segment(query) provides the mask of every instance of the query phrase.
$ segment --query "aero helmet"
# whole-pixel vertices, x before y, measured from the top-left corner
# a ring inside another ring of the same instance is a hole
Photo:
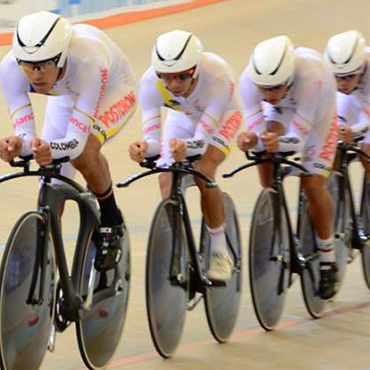
[[[25,16],[20,19],[16,32],[14,33],[12,46],[14,54],[18,61],[39,62],[52,59],[59,57],[57,63],[57,67],[63,67],[66,58],[72,31],[72,25],[67,19],[59,15],[50,12],[42,11]]]
[[[355,72],[363,67],[365,59],[365,40],[360,32],[353,30],[335,35],[330,38],[326,47],[325,54],[326,59],[328,60],[332,68],[333,74],[350,74]]]
[[[255,48],[250,58],[249,64],[247,68],[247,72],[252,82],[257,85],[264,86],[274,86],[286,83],[290,83],[294,72],[295,62],[294,48],[290,39],[286,36],[280,36],[263,41],[258,44]]]
[[[160,35],[157,39],[152,51],[152,65],[157,73],[174,73],[183,72],[198,66],[203,50],[202,44],[196,36],[189,32],[179,30],[176,30]],[[198,71],[197,67],[193,77],[196,77]]]

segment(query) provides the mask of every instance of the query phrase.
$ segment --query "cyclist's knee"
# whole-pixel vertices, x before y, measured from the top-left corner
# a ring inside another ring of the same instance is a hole
[[[304,190],[307,197],[311,199],[317,199],[321,198],[326,195],[324,194],[329,194],[326,185],[326,180],[323,176],[319,175],[313,175],[312,177],[304,178],[302,180],[302,186]]]
[[[84,174],[92,169],[101,168],[101,166],[107,166],[107,162],[105,158],[101,153],[100,148],[101,150],[101,145],[96,136],[90,135],[87,141],[83,151],[79,156],[71,161],[72,165],[79,171]]]
[[[208,147],[206,152],[201,159],[197,162],[196,166],[196,170],[200,172],[211,179],[215,179],[216,172],[218,167],[223,161],[227,157],[222,151],[215,147],[210,145]],[[198,178],[194,179],[198,187],[205,186],[204,181]]]
[[[271,187],[272,183],[272,179],[273,175],[272,170],[273,172],[272,166],[269,164],[263,164],[261,165],[257,165],[258,169],[260,184],[263,188]]]
[[[197,165],[196,169],[203,174],[209,178],[213,180],[215,179],[215,176],[218,165],[217,163],[211,161],[207,161]],[[205,181],[204,181],[198,177],[194,177],[194,181],[200,190],[207,189]]]
[[[272,120],[266,122],[267,130],[268,132],[272,132],[277,134],[280,135],[284,135],[286,130],[285,131],[285,126],[281,123],[277,121],[272,121]]]
[[[158,180],[162,198],[166,198],[170,196],[171,189],[172,183],[172,175],[168,173],[163,173],[158,176]]]
[[[95,155],[90,156],[83,153],[80,156],[75,159],[71,161],[72,165],[80,172],[85,175],[93,169],[95,169],[101,167],[101,162],[105,159],[101,158],[100,153],[95,153]]]

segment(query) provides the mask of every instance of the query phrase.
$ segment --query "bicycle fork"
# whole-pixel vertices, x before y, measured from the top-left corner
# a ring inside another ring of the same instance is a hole
[[[40,207],[38,213],[44,221],[44,223],[38,221],[36,228],[36,254],[34,268],[30,287],[27,300],[26,301],[27,304],[36,305],[42,305],[44,301],[44,291],[45,279],[46,267],[49,262],[48,260],[49,242],[49,237],[48,232],[50,224],[50,219],[48,209],[47,207]],[[35,293],[36,289],[39,272],[39,267],[41,270],[41,275],[39,281],[39,293],[37,298]]]

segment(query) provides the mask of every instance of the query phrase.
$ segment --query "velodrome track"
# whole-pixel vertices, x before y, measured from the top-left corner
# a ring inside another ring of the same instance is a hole
[[[144,272],[146,243],[150,221],[159,197],[156,178],[147,178],[126,189],[116,189],[117,199],[126,216],[131,234],[132,258],[132,281],[128,315],[120,345],[110,369],[157,370],[243,369],[258,370],[370,370],[370,294],[364,283],[358,257],[349,267],[343,288],[335,300],[327,305],[327,314],[320,320],[311,320],[305,308],[298,282],[290,289],[281,324],[275,332],[265,333],[259,326],[252,308],[245,258],[243,298],[238,321],[233,336],[228,344],[220,345],[213,340],[208,329],[202,303],[188,315],[180,348],[171,360],[162,360],[156,353],[152,344],[146,319],[144,289]],[[332,34],[353,28],[360,29],[370,42],[369,18],[370,4],[369,0],[234,0],[219,3],[185,12],[105,30],[121,47],[130,60],[138,79],[149,65],[151,48],[157,35],[176,28],[192,31],[201,38],[206,49],[222,56],[233,66],[238,76],[245,68],[250,53],[258,41],[280,34],[288,34],[295,44],[323,50],[327,40]],[[35,207],[37,183],[31,179],[0,185],[0,242],[2,250],[12,226],[21,213]],[[240,215],[244,255],[247,255],[249,221],[254,202],[259,191],[258,180],[254,169],[229,181],[218,178],[222,188],[232,195]],[[118,182],[139,171],[139,167],[128,159],[127,148],[132,139],[141,138],[140,109],[119,136],[104,150],[109,160],[114,181]],[[57,338],[55,354],[46,354],[42,370],[79,370],[84,368],[78,350],[73,326]],[[75,206],[68,206],[63,222],[69,254],[73,251],[77,220]],[[0,138],[10,134],[12,130],[9,122],[4,98],[0,94]],[[221,167],[220,174],[244,162],[243,154],[235,150]],[[193,210],[192,217],[198,227],[200,221],[197,192],[190,190],[189,207]],[[295,213],[297,193],[297,181],[289,180],[287,190],[293,217]],[[45,99],[41,97],[33,97],[39,129],[41,125]],[[362,177],[361,168],[356,164],[352,168],[353,180],[358,190]],[[0,175],[12,171],[7,165],[0,163]],[[9,47],[0,47],[0,57],[4,56]]]

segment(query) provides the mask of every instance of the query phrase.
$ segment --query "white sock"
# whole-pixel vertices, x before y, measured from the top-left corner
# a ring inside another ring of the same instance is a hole
[[[226,226],[222,225],[216,228],[209,228],[207,225],[207,228],[210,234],[211,249],[211,253],[227,253],[227,243],[225,233],[225,227]]]
[[[316,234],[316,238],[318,245],[320,261],[323,262],[335,262],[336,260],[335,252],[334,247],[334,241],[333,237],[331,237],[327,239],[320,239]]]

